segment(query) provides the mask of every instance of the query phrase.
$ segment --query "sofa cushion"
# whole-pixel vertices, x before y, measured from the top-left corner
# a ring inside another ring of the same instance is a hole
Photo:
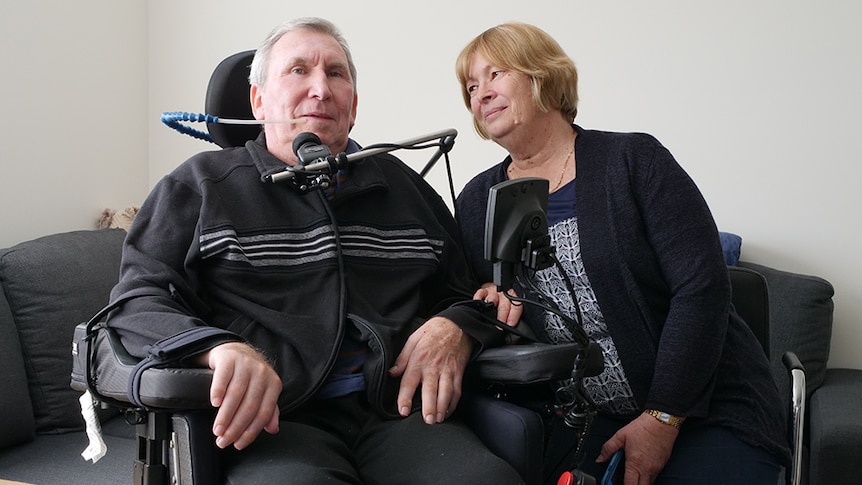
[[[107,303],[111,289],[118,279],[120,257],[125,231],[118,229],[76,231],[52,235],[19,244],[5,251],[0,260],[0,277],[19,335],[36,425],[36,431],[40,433],[54,433],[82,429],[83,424],[77,399],[80,394],[70,388],[71,362],[70,348],[75,325],[88,319]]]
[[[725,261],[728,266],[737,266],[740,257],[742,240],[741,236],[733,233],[725,232],[720,232],[719,235],[722,249]]]
[[[27,380],[19,339],[10,308],[1,287],[0,290],[0,368],[4,372],[0,382],[0,430],[0,449],[32,439],[35,433],[35,423],[28,391]]]
[[[0,484],[18,485],[31,484],[67,484],[112,485],[133,483],[134,463],[137,447],[134,437],[119,437],[108,434],[103,435],[108,453],[95,464],[82,458],[81,451],[87,447],[88,441],[86,433],[79,432],[57,435],[41,435],[31,442],[0,452]],[[150,477],[158,475],[153,472]]]
[[[830,348],[834,306],[832,298],[834,290],[831,284],[823,278],[779,270],[765,266],[741,261],[740,266],[747,267],[760,273],[766,278],[769,293],[770,349],[773,371],[783,395],[789,395],[789,378],[781,360],[785,352],[790,350],[795,352],[805,367],[808,397],[822,384],[825,377]]]

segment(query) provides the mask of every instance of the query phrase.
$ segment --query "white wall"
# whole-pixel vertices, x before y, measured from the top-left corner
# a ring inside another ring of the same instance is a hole
[[[145,2],[116,2],[112,0],[86,0],[71,2],[60,0],[0,0],[0,185],[0,247],[7,247],[25,240],[55,232],[93,227],[104,208],[122,208],[139,202],[148,190],[147,104],[147,37],[146,6]]]
[[[828,278],[836,287],[836,315],[830,367],[862,367],[862,281],[862,265],[857,255],[862,237],[854,211],[862,208],[856,135],[862,132],[862,30],[862,4],[853,0],[798,1],[784,0],[691,2],[687,0],[553,1],[549,0],[478,2],[444,0],[424,8],[396,0],[353,2],[326,0],[305,3],[270,0],[154,0],[120,8],[109,1],[76,3],[66,11],[21,6],[51,32],[63,31],[61,47],[80,41],[80,30],[107,31],[86,48],[115,43],[114,50],[135,53],[104,66],[109,82],[86,87],[75,102],[76,112],[99,111],[105,133],[71,124],[95,140],[123,140],[94,154],[92,144],[68,135],[59,148],[50,142],[58,135],[32,111],[54,113],[57,97],[33,91],[28,99],[18,99],[17,80],[0,79],[3,94],[25,118],[25,123],[4,120],[0,136],[14,135],[3,147],[2,246],[30,237],[33,214],[21,214],[25,207],[62,205],[68,213],[40,212],[40,234],[79,225],[101,206],[124,206],[127,202],[94,174],[103,172],[106,159],[124,162],[113,172],[141,171],[132,160],[149,150],[147,187],[193,153],[214,147],[167,129],[157,119],[163,111],[201,112],[208,75],[220,59],[236,51],[253,48],[281,19],[309,15],[327,17],[343,28],[359,65],[359,118],[353,136],[363,144],[398,141],[452,126],[460,132],[451,155],[457,191],[475,173],[502,158],[503,151],[473,134],[468,113],[461,104],[452,64],[461,47],[483,29],[511,19],[536,23],[557,38],[580,68],[582,101],[577,122],[586,128],[650,132],[664,142],[698,183],[711,206],[721,229],[743,235],[743,259]],[[77,152],[76,167],[89,173],[44,187],[32,166],[56,163],[55,173],[73,162],[53,162],[52,154]],[[31,39],[35,36],[18,23],[9,21],[4,8],[0,39]],[[50,64],[36,63],[36,73],[30,73],[31,57],[15,52],[15,61],[36,78],[57,76]],[[429,177],[442,194],[448,194],[442,164]],[[129,99],[139,100],[144,74],[148,74],[148,106],[129,105]],[[145,110],[146,126],[131,126],[124,112]],[[418,168],[431,153],[397,152]],[[53,43],[40,38],[36,56],[54,56]],[[39,141],[25,143],[36,126],[49,129]],[[16,163],[15,182],[6,181],[8,159]],[[96,199],[68,208],[72,196]],[[148,27],[148,47],[135,43]],[[115,97],[105,100],[101,90],[115,87]],[[78,68],[67,66],[61,77],[78,74]],[[141,195],[137,188],[125,188],[124,195]],[[148,141],[136,138],[148,130]],[[71,16],[69,27],[59,23]],[[148,54],[149,65],[139,62]]]

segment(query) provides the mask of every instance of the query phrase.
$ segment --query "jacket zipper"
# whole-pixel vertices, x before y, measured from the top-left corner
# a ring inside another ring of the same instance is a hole
[[[388,361],[390,363],[389,350],[371,324],[366,320],[354,314],[348,314],[348,319],[367,330],[372,337],[374,343],[379,350],[380,360],[379,364],[374,367],[371,372],[372,382],[366,382],[366,391],[369,395],[369,402],[380,412],[386,416],[394,418],[401,416],[394,412],[386,409],[383,402],[383,394],[385,386],[386,369]],[[369,348],[371,352],[375,352],[375,347],[369,341]]]

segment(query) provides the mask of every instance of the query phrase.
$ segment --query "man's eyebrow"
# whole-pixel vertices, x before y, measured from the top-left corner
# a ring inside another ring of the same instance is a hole
[[[337,61],[325,65],[325,69],[330,70],[340,70],[349,73],[349,67],[347,63],[342,61]],[[302,56],[298,56],[290,59],[288,63],[289,66],[295,66],[299,65],[306,66],[311,62],[309,58]]]
[[[338,62],[334,62],[327,65],[327,69],[334,69],[347,71],[349,66],[345,63],[340,61]]]
[[[308,63],[309,62],[308,58],[304,57],[294,57],[289,60],[289,64],[292,65],[304,65]]]

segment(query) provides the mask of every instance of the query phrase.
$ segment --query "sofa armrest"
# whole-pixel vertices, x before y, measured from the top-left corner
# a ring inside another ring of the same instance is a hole
[[[0,449],[32,440],[36,433],[36,426],[31,401],[28,390],[28,384],[24,361],[18,333],[15,327],[9,304],[0,284],[0,367],[3,371],[3,377],[0,381],[0,430]]]
[[[792,351],[798,356],[805,368],[808,397],[822,384],[826,371],[832,333],[834,303],[832,299],[834,292],[833,286],[825,279],[815,276],[789,272],[757,264],[740,261],[739,266],[754,270],[766,278],[769,293],[770,351],[772,371],[782,396],[789,395],[785,369],[781,359],[786,351]]]
[[[855,483],[862,474],[862,409],[859,405],[862,400],[862,369],[829,369],[822,384],[811,397],[808,407],[809,437],[809,485],[845,483]]]

